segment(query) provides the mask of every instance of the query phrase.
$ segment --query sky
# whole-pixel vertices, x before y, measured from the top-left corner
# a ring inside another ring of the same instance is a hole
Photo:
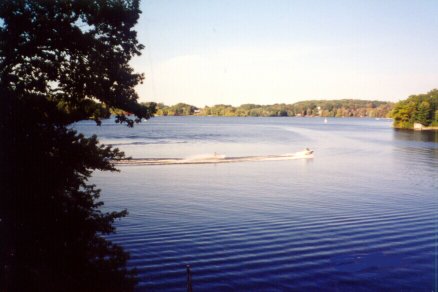
[[[141,101],[163,102],[168,105],[183,102],[198,106],[221,104],[230,104],[235,106],[246,103],[264,104],[289,103],[312,99],[342,99],[347,98],[398,101],[414,94],[424,93],[438,87],[438,0],[397,1],[381,0],[354,1],[234,0],[143,0],[141,4],[142,13],[136,28],[139,40],[145,47],[141,56],[133,59],[131,63],[135,70],[145,74],[145,82],[136,88]]]

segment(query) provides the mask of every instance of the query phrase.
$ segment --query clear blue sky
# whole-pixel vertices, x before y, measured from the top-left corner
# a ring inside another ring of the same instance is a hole
[[[142,15],[136,28],[141,42],[146,46],[142,56],[134,59],[131,63],[137,71],[146,73],[146,81],[137,88],[142,101],[154,101],[169,104],[184,102],[200,106],[222,103],[236,105],[247,103],[269,104],[276,103],[291,103],[301,100],[354,98],[398,101],[412,94],[422,93],[438,87],[438,1],[306,1],[196,0],[143,0],[141,4]]]

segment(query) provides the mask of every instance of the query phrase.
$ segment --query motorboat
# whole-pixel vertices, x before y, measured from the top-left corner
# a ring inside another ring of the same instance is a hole
[[[313,154],[314,151],[309,149],[310,148],[305,148],[305,150],[303,151],[305,155],[309,155]]]
[[[314,153],[314,151],[309,149],[310,148],[306,148],[303,150],[295,153],[289,154],[287,154],[295,157],[311,158],[313,153]]]

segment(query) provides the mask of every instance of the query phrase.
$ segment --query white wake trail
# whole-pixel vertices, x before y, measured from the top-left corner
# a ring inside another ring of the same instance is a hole
[[[196,164],[209,164],[241,162],[271,161],[291,160],[300,159],[308,159],[313,158],[313,151],[301,151],[294,153],[289,153],[281,155],[250,156],[227,157],[224,155],[219,154],[207,155],[200,155],[192,156],[185,158],[137,158],[124,160],[120,160],[114,161],[115,164],[120,165],[174,165],[181,164],[179,165]]]

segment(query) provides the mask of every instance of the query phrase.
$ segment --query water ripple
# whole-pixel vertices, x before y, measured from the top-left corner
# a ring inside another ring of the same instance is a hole
[[[319,119],[174,119],[163,119],[153,121],[128,137],[113,126],[100,129],[110,142],[129,143],[125,149],[134,149],[144,157],[182,157],[221,150],[234,151],[235,156],[260,156],[272,153],[285,153],[308,146],[315,150],[315,157],[311,160],[245,162],[232,164],[163,166],[145,167],[137,166],[121,167],[121,173],[114,174],[98,173],[92,180],[103,189],[103,198],[109,211],[127,208],[131,215],[117,223],[118,232],[109,237],[132,253],[129,265],[138,269],[140,282],[137,291],[184,291],[186,283],[185,265],[192,265],[194,291],[201,291],[415,291],[436,291],[435,278],[437,274],[438,180],[438,156],[436,139],[427,134],[394,131],[387,123],[371,120],[334,119],[330,125],[322,126]],[[156,137],[159,144],[140,144],[155,140],[144,137]]]

